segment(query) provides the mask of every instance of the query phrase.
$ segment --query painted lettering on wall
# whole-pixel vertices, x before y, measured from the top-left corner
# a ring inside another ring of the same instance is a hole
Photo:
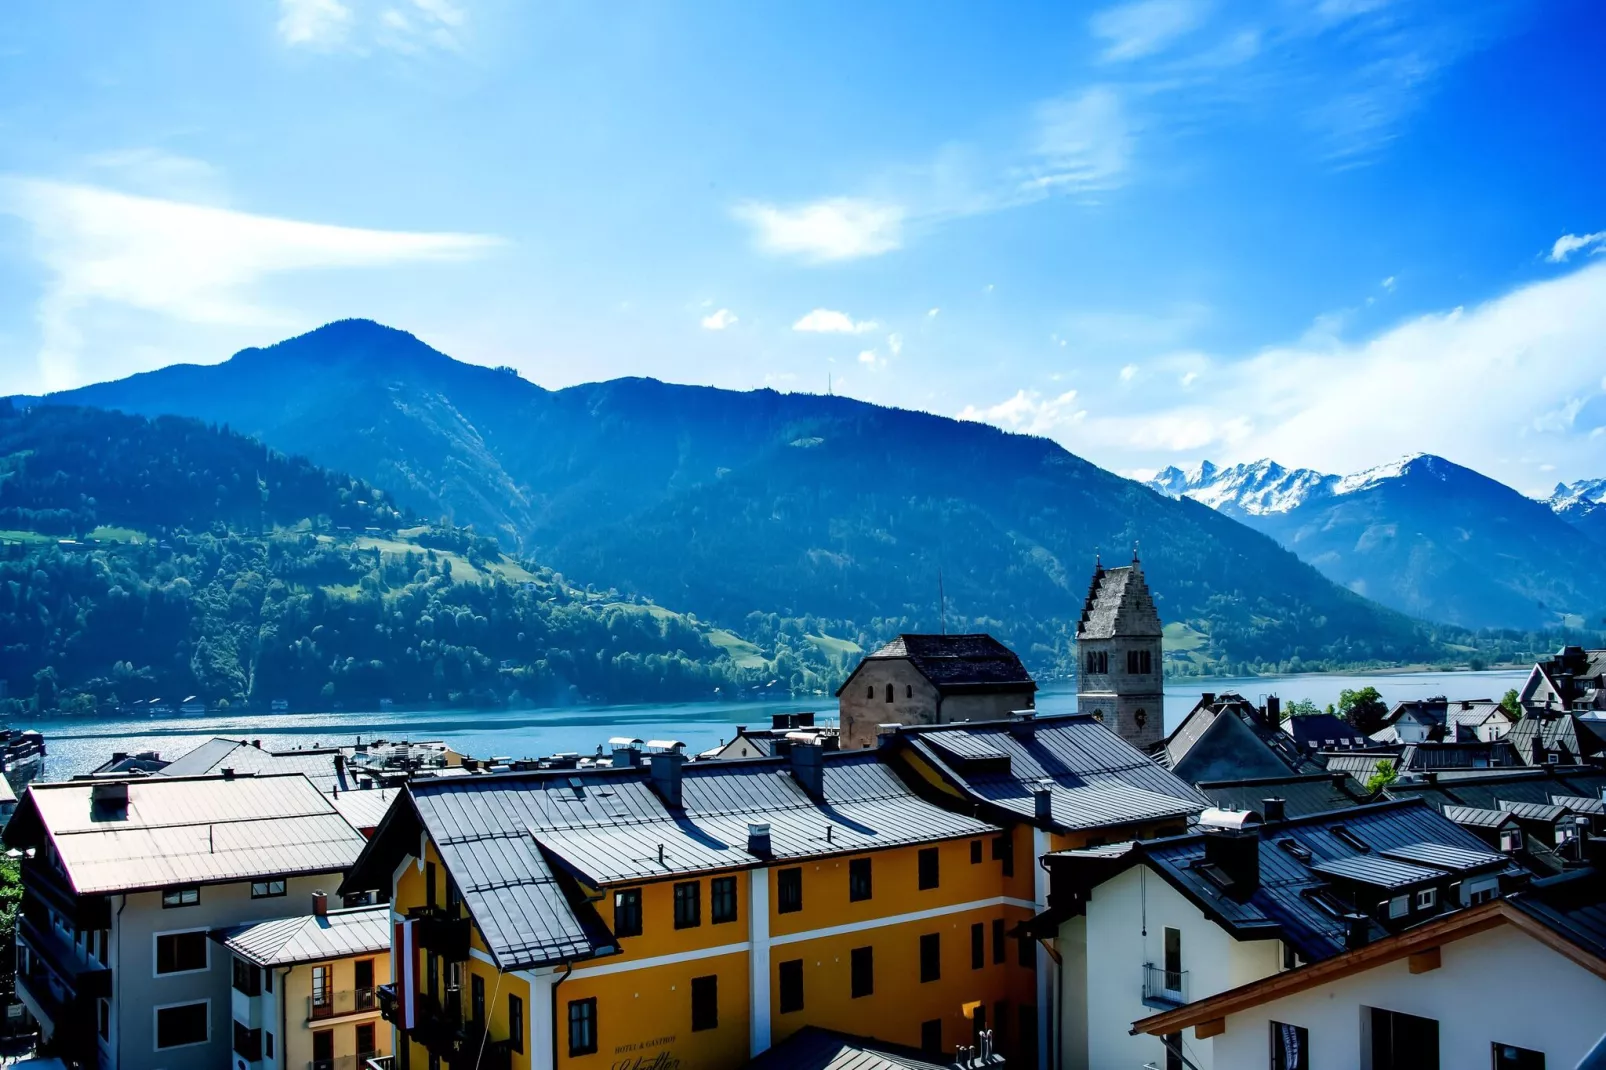
[[[682,1061],[667,1049],[677,1038],[671,1035],[622,1045],[615,1048],[615,1055],[620,1057],[611,1065],[611,1070],[678,1070]]]

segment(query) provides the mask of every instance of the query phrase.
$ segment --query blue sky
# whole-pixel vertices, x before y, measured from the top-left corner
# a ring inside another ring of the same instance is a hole
[[[1419,450],[1441,453],[1528,491],[1606,472],[1606,68],[1606,13],[1589,0],[1475,5],[1366,0],[1010,6],[915,3],[522,4],[504,0],[278,0],[250,4],[32,2],[0,7],[0,392],[40,392],[182,361],[209,361],[349,315],[402,326],[462,360],[510,365],[545,386],[632,374],[733,387],[837,392],[1047,434],[1095,462],[1131,475],[1172,463],[1257,458],[1348,472]]]

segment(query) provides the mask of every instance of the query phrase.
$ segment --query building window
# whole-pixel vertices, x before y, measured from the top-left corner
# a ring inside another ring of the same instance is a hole
[[[359,999],[363,998],[366,992],[367,998],[372,999],[371,991],[374,986],[374,959],[359,959],[353,963],[353,988],[359,993]]]
[[[102,1040],[110,1040],[110,1000],[102,998],[97,1000],[97,1012],[98,1034]]]
[[[642,935],[642,913],[641,888],[619,890],[614,893],[614,936],[619,937],[630,937]]]
[[[1163,1035],[1161,1039],[1165,1050],[1165,1070],[1184,1070],[1184,1064],[1182,1056],[1182,1034],[1180,1032]]]
[[[939,885],[939,857],[937,847],[922,848],[918,853],[918,886],[920,890],[936,889]]]
[[[867,699],[873,700],[875,696],[875,688],[873,684],[867,685]]]
[[[311,1068],[328,1067],[332,1068],[334,1057],[334,1029],[322,1029],[312,1032],[312,1064]]]
[[[972,864],[979,864],[983,862],[983,844],[981,840],[974,840],[970,842],[970,860]]]
[[[262,1032],[260,1028],[256,1029],[248,1028],[238,1021],[232,1023],[233,1028],[232,1051],[246,1062],[259,1061],[262,1057]]]
[[[200,894],[199,887],[172,888],[164,890],[162,894],[162,904],[164,908],[173,908],[197,905],[200,900]]]
[[[1036,969],[1036,959],[1034,941],[1025,935],[1017,937],[1018,965],[1027,968]]]
[[[788,1013],[802,1010],[804,1006],[803,960],[788,960],[779,963],[778,971],[779,991],[779,1013]]]
[[[802,882],[802,869],[794,867],[778,870],[777,877],[778,913],[801,912],[803,905]]]
[[[700,926],[700,884],[696,882],[675,883],[673,892],[674,902],[674,928],[681,929]]]
[[[251,886],[251,898],[256,899],[286,896],[286,882],[283,878],[258,882],[253,882]]]
[[[737,879],[733,876],[713,878],[710,882],[711,923],[716,924],[738,921],[737,891]]]
[[[155,938],[156,954],[156,974],[161,975],[204,970],[209,967],[209,940],[206,930],[194,930],[189,932],[157,934]]]
[[[1469,895],[1469,905],[1477,905],[1492,900],[1498,896],[1498,883],[1489,883],[1472,889]]]
[[[570,1057],[591,1054],[597,1052],[597,1002],[595,997],[571,1001],[568,1005],[568,1050]]]
[[[894,686],[890,682],[886,685],[885,694],[885,700],[888,704],[894,702]]]
[[[1163,933],[1164,977],[1165,991],[1179,994],[1182,990],[1181,935],[1178,928],[1166,927]]]
[[[936,933],[922,934],[920,940],[920,983],[927,983],[939,980],[941,972],[940,963],[940,934]]]
[[[1435,907],[1437,900],[1437,896],[1436,889],[1430,888],[1417,891],[1415,904],[1417,910],[1429,910]]]
[[[274,1038],[272,1032],[264,1032],[263,1036],[264,1044],[264,1057],[268,1059],[274,1058]]]
[[[355,1025],[355,1045],[359,1058],[370,1057],[377,1051],[375,1035],[375,1025],[371,1021]]]
[[[718,1013],[717,976],[711,976],[696,977],[691,980],[691,1028],[693,1032],[718,1028]]]
[[[1517,829],[1508,828],[1500,830],[1500,848],[1503,853],[1514,853],[1522,848],[1522,833]]]
[[[1492,1054],[1493,1070],[1545,1070],[1545,1053],[1496,1042],[1492,1046]]]
[[[1396,896],[1388,900],[1386,908],[1388,917],[1394,919],[1405,917],[1409,912],[1410,896]]]
[[[982,969],[985,964],[985,927],[981,922],[971,924],[971,953],[972,969]]]
[[[912,684],[906,684],[906,698],[912,699],[913,693]]]
[[[1005,962],[1007,957],[1005,946],[1006,928],[1005,918],[993,919],[991,924],[993,947],[992,961],[996,964],[1001,964]]]
[[[941,1019],[925,1020],[921,1026],[921,1050],[929,1054],[936,1055],[942,1054],[942,1024]]]
[[[1270,1023],[1271,1039],[1271,1070],[1309,1070],[1309,1036],[1307,1028],[1274,1021]]]
[[[509,994],[508,999],[508,1035],[509,1043],[513,1051],[517,1053],[524,1053],[525,1024],[523,1000],[518,996]]]
[[[426,893],[426,906],[432,908],[437,905],[437,869],[435,861],[426,861],[425,871]]]
[[[235,956],[232,960],[232,984],[234,989],[246,996],[254,997],[261,993],[261,971],[256,965]]]
[[[849,901],[866,901],[872,898],[872,860],[867,857],[849,860]]]
[[[1367,1031],[1369,1035],[1362,1040],[1370,1049],[1372,1070],[1436,1070],[1439,1066],[1439,1041],[1437,1020],[1376,1008],[1365,1008]]]
[[[310,976],[311,992],[310,1012],[312,1017],[318,1018],[332,1016],[334,1003],[333,976],[333,967],[330,963],[311,966]]]
[[[1008,833],[993,838],[992,844],[992,858],[1002,862],[1002,875],[1006,877],[1013,876],[1014,868],[1013,864],[1014,860],[1013,845]]]
[[[486,1003],[484,981],[483,975],[474,972],[471,976],[470,1018],[472,1022],[480,1024],[482,1028],[486,1020]]]
[[[859,998],[872,995],[874,990],[873,947],[866,946],[852,949],[850,953],[850,998]]]
[[[205,1043],[209,1040],[210,1010],[210,1000],[193,1003],[155,1008],[155,1049],[162,1050]]]

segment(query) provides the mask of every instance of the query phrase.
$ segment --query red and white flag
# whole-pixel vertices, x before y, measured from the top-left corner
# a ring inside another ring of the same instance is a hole
[[[393,948],[397,993],[401,1003],[401,1027],[411,1031],[416,1025],[419,984],[418,955],[416,940],[416,920],[396,921]]]

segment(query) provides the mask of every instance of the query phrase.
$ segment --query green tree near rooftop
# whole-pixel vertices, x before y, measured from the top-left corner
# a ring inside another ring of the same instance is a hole
[[[1515,721],[1523,718],[1524,712],[1519,699],[1518,690],[1510,689],[1502,697],[1499,703],[1500,707]]]
[[[1389,710],[1375,687],[1367,686],[1359,689],[1344,689],[1340,694],[1338,705],[1339,715],[1357,731],[1364,735],[1369,735],[1380,728]]]

